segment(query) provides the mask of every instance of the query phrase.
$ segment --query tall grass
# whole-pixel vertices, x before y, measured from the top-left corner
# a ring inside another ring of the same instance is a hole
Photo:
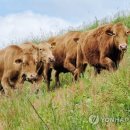
[[[61,77],[61,87],[54,91],[48,92],[46,90],[46,85],[44,82],[41,86],[41,90],[39,94],[31,93],[31,86],[29,83],[25,83],[22,93],[16,91],[13,96],[9,98],[1,96],[0,101],[0,130],[61,130],[130,130],[130,46],[120,66],[118,71],[111,73],[105,71],[100,75],[96,77],[93,76],[93,69],[89,66],[87,70],[84,77],[81,78],[79,82],[73,84],[71,74],[61,74],[60,79]],[[115,23],[120,21],[124,23],[130,28],[130,16],[124,16],[122,17],[118,17],[111,22]],[[98,21],[90,27],[93,28],[99,25]],[[115,121],[110,121],[111,117],[115,119]],[[125,120],[121,122],[117,119],[122,119]],[[95,118],[91,121],[92,116],[98,118]],[[50,85],[54,86],[54,82]],[[108,118],[110,120],[104,120]],[[31,106],[30,101],[32,104]],[[94,122],[99,121],[96,123]]]

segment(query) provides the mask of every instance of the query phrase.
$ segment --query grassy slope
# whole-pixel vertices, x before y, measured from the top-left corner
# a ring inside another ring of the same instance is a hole
[[[11,98],[1,97],[0,100],[0,130],[4,129],[7,130],[42,130],[46,129],[53,130],[100,130],[115,130],[117,129],[122,130],[126,130],[130,129],[130,120],[125,122],[119,123],[106,123],[101,121],[101,119],[97,125],[92,125],[89,121],[89,116],[93,114],[102,117],[120,117],[124,118],[129,117],[130,119],[130,46],[120,66],[119,70],[114,73],[103,72],[102,74],[97,77],[93,77],[93,71],[91,67],[88,67],[84,78],[81,78],[80,82],[76,84],[72,83],[72,78],[70,74],[61,74],[61,80],[62,84],[60,88],[52,92],[46,92],[46,86],[43,82],[42,87],[42,92],[36,96],[34,93],[30,93],[30,84],[26,84],[23,93],[20,94],[16,92]],[[130,17],[118,17],[114,22],[122,21],[130,28]],[[35,107],[40,115],[42,117],[43,121],[40,120],[28,101],[29,98]],[[90,27],[93,28],[99,24],[97,22]]]

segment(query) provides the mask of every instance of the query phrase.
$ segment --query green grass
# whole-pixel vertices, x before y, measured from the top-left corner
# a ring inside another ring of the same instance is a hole
[[[81,78],[76,84],[72,82],[72,78],[71,74],[61,74],[60,79],[61,77],[61,87],[55,90],[56,91],[47,92],[45,83],[42,84],[40,93],[36,94],[31,92],[31,86],[29,83],[25,83],[23,90],[23,92],[14,92],[13,96],[8,98],[1,95],[0,102],[0,130],[61,130],[117,130],[126,130],[130,129],[130,45],[121,63],[119,68],[117,72],[111,73],[105,71],[100,75],[96,77],[93,76],[93,69],[89,66],[87,70],[84,77]],[[119,16],[111,22],[118,22],[120,21],[124,23],[130,28],[130,17],[123,16]],[[88,121],[91,115],[96,115],[100,118],[99,122],[95,125]],[[109,118],[113,118],[117,119],[121,118],[125,120],[124,122],[108,122],[104,122],[104,117]],[[28,100],[32,101],[31,102],[42,119],[40,119]],[[93,28],[99,24],[97,22],[90,27]],[[50,85],[54,86],[54,82]],[[130,38],[129,41],[130,44]]]

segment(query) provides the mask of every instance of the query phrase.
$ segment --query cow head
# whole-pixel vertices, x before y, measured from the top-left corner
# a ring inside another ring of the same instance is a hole
[[[39,52],[39,48],[38,48],[37,44],[35,44],[31,42],[27,42],[23,44],[22,43],[22,47],[20,46],[24,52],[32,53],[32,55],[36,63],[38,63]]]
[[[53,48],[49,43],[45,42],[40,44],[39,45],[39,53],[40,61],[47,63],[51,63],[55,61],[55,59],[52,53],[52,50]]]
[[[128,30],[128,28],[121,23],[116,23],[118,24],[115,24],[110,28],[106,30],[106,34],[112,37],[113,37],[114,43],[117,48],[121,51],[126,51],[127,50],[128,38],[129,33],[130,35],[130,30]]]
[[[35,59],[34,58],[32,54],[33,53],[26,53],[28,52],[24,53],[22,57],[21,58],[17,58],[15,61],[16,64],[21,66],[21,75],[23,80],[28,80],[26,81],[32,82],[37,80],[36,65]]]

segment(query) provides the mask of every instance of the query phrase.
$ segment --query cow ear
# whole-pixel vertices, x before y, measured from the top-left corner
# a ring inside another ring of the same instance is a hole
[[[73,39],[76,43],[79,39],[80,38],[73,38]]]
[[[51,45],[52,47],[56,46],[56,42],[52,42]]]
[[[37,45],[32,45],[32,48],[38,50],[38,49]]]
[[[15,60],[15,63],[19,64],[23,62],[22,59],[19,58]]]
[[[130,28],[127,32],[128,35],[130,35]]]
[[[108,29],[107,31],[106,29],[106,34],[110,36],[115,36],[115,34],[112,30]]]

